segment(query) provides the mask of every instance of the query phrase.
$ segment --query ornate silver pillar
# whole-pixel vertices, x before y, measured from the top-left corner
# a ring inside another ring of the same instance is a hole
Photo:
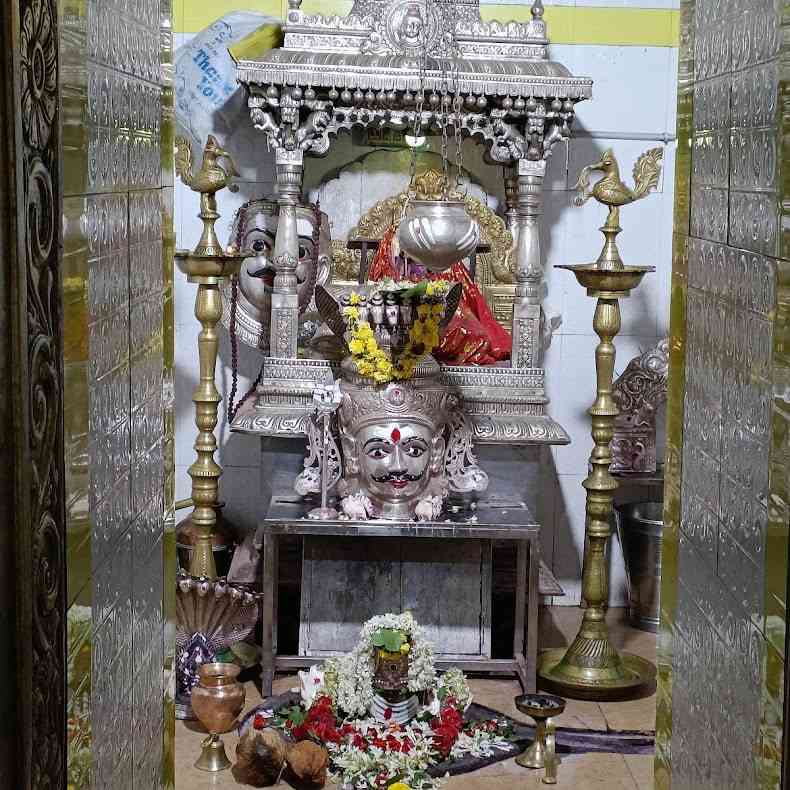
[[[515,240],[517,299],[514,307],[512,364],[519,369],[539,366],[541,306],[543,294],[543,267],[540,248],[540,221],[543,211],[543,183],[546,167],[546,160],[519,159],[515,166],[515,210],[514,224],[511,229]]]
[[[274,262],[276,270],[272,298],[270,353],[272,357],[293,358],[297,357],[298,321],[299,310],[298,303],[296,269],[299,257],[296,207],[301,201],[303,174],[303,150],[290,151],[279,147],[276,152],[276,172],[279,215],[274,254]]]

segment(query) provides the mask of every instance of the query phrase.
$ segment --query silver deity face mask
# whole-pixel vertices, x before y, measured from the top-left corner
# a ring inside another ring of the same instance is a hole
[[[368,426],[361,430],[357,437],[357,449],[359,456],[360,476],[370,495],[374,499],[392,502],[405,500],[410,501],[420,496],[427,487],[430,477],[430,468],[434,452],[434,440],[430,430],[425,426],[408,422],[399,422]]]
[[[370,502],[364,506],[377,517],[387,519],[412,519],[420,502],[429,499],[443,499],[446,494],[445,453],[445,433],[448,415],[457,402],[441,378],[438,364],[432,360],[422,361],[411,381],[390,383],[386,386],[375,385],[354,373],[353,363],[348,358],[340,365],[343,375],[340,386],[343,393],[339,413],[339,425],[343,456],[345,495],[359,497]]]

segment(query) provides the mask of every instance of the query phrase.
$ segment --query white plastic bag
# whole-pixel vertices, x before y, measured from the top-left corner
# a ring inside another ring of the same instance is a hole
[[[246,111],[240,87],[236,81],[236,66],[227,48],[267,24],[281,24],[278,19],[251,11],[237,11],[223,16],[176,51],[174,67],[175,111],[178,133],[190,137],[194,152],[202,149],[209,134],[216,134],[222,137],[228,136]]]

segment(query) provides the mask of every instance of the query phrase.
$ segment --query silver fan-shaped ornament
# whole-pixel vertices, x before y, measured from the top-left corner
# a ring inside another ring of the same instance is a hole
[[[397,234],[400,250],[410,258],[426,267],[430,272],[440,272],[467,258],[475,252],[481,239],[478,223],[468,214],[464,203],[460,201],[436,200],[413,200],[408,203],[405,215],[400,223]]]
[[[198,673],[200,665],[214,661],[216,656],[247,637],[255,627],[259,614],[259,605],[262,595],[231,584],[222,578],[213,580],[203,577],[194,577],[182,572],[178,574],[176,586],[176,607],[177,621],[176,644],[176,716],[181,719],[194,719],[191,707],[191,693],[198,680]]]

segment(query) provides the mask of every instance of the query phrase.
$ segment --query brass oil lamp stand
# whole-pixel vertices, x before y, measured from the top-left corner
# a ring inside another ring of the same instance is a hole
[[[594,700],[614,700],[638,695],[654,683],[656,670],[652,663],[636,655],[618,652],[610,640],[605,619],[609,590],[606,548],[612,533],[611,522],[614,494],[618,484],[609,471],[613,459],[611,445],[618,408],[612,394],[615,353],[614,339],[621,327],[620,301],[638,286],[646,273],[655,271],[655,267],[625,266],[621,260],[616,241],[619,231],[619,206],[645,196],[657,181],[660,168],[648,175],[653,184],[641,190],[636,165],[637,188],[632,191],[619,181],[616,159],[608,151],[601,162],[590,169],[603,169],[606,175],[595,185],[590,196],[610,207],[607,222],[601,229],[606,241],[598,260],[592,264],[568,265],[556,267],[572,271],[589,296],[597,300],[592,327],[600,340],[595,352],[597,396],[590,410],[594,446],[589,461],[589,474],[582,484],[586,490],[586,535],[582,585],[582,595],[587,604],[578,634],[568,649],[551,650],[542,654],[538,669],[538,683],[541,688],[564,697]],[[612,163],[616,180],[604,166]]]
[[[177,173],[185,184],[200,194],[200,218],[203,223],[203,233],[194,251],[177,250],[174,255],[178,267],[198,288],[195,304],[195,315],[201,326],[198,342],[199,350],[200,380],[193,395],[198,433],[195,446],[197,457],[188,471],[192,481],[192,500],[194,508],[191,518],[198,534],[194,548],[189,571],[194,576],[216,577],[212,540],[217,521],[218,491],[222,469],[213,457],[218,444],[214,433],[218,420],[218,406],[222,400],[215,383],[215,372],[218,353],[217,325],[221,319],[223,310],[220,286],[223,279],[238,274],[245,255],[233,248],[223,249],[217,237],[214,225],[220,216],[217,211],[216,192],[226,187],[235,192],[229,181],[238,174],[229,154],[221,148],[213,136],[209,136],[204,152],[201,170],[192,174],[192,153],[188,143],[182,139],[177,140],[176,159]],[[231,164],[227,172],[218,162],[224,158]]]

